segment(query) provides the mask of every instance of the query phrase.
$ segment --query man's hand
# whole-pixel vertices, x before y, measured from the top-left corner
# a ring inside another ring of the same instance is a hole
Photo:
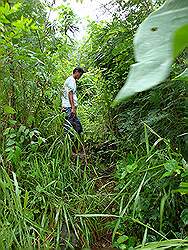
[[[66,112],[66,108],[64,107],[62,107],[61,112]]]

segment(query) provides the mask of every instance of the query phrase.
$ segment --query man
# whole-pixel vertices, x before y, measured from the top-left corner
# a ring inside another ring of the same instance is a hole
[[[76,81],[79,80],[82,75],[83,75],[84,71],[82,68],[78,67],[76,67],[73,71],[72,75],[66,79],[65,83],[64,84],[63,91],[61,99],[62,99],[62,111],[66,112],[67,114],[67,119],[65,127],[65,129],[68,131],[70,128],[71,125],[78,134],[79,134],[83,131],[82,128],[81,124],[77,116],[77,105],[78,107],[77,92]]]

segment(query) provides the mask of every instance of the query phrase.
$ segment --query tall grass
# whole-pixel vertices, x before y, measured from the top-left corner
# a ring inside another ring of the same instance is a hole
[[[73,248],[77,245],[89,246],[91,241],[92,236],[97,229],[98,225],[96,219],[84,220],[73,215],[80,213],[89,213],[98,209],[102,209],[109,200],[109,196],[100,192],[96,194],[95,187],[95,183],[94,178],[98,178],[92,168],[80,160],[71,160],[69,152],[66,157],[56,153],[56,157],[45,157],[39,154],[29,155],[28,159],[20,163],[16,172],[8,172],[4,163],[1,165],[0,174],[0,187],[1,191],[0,200],[1,204],[0,208],[1,226],[0,240],[2,249],[14,247],[19,248],[38,247],[53,248],[58,248],[62,246],[69,248]]]
[[[113,195],[110,202],[101,213],[87,214],[76,215],[84,218],[98,218],[102,217],[109,218],[114,218],[113,221],[109,220],[106,226],[111,229],[112,235],[112,241],[115,246],[121,249],[128,249],[128,247],[139,243],[143,245],[151,241],[156,241],[167,240],[173,238],[186,238],[186,231],[180,219],[177,219],[179,215],[186,207],[186,198],[179,195],[174,195],[173,191],[177,188],[187,172],[187,170],[183,163],[182,155],[172,150],[168,141],[162,138],[157,134],[148,126],[144,123],[145,139],[145,156],[143,150],[139,151],[135,154],[131,153],[117,162],[117,167],[115,172],[116,186],[112,191]],[[188,246],[187,241],[168,241],[164,242],[167,248],[178,246]],[[148,130],[158,138],[151,146],[149,141]],[[156,247],[163,246],[163,242],[151,245]],[[125,242],[121,242],[122,237],[126,237]]]
[[[175,238],[185,238],[186,232],[181,220],[176,218],[185,208],[186,199],[177,194],[173,193],[183,179],[187,170],[182,164],[182,155],[172,150],[168,141],[162,138],[146,124],[144,124],[145,141],[137,147],[135,152],[124,153],[123,144],[119,144],[118,148],[110,151],[113,155],[115,151],[118,158],[112,170],[110,164],[105,166],[106,171],[110,167],[110,171],[107,176],[104,171],[104,163],[100,163],[100,154],[92,160],[92,153],[86,149],[80,140],[80,150],[84,152],[84,157],[72,157],[71,153],[72,143],[69,136],[59,135],[54,143],[49,141],[34,152],[26,150],[20,162],[15,163],[6,158],[6,151],[2,155],[0,173],[0,245],[2,249],[17,248],[57,248],[73,249],[77,247],[89,247],[105,232],[110,232],[112,242],[115,247],[123,248],[122,244],[127,247],[139,244],[143,246],[151,241]],[[152,144],[149,137],[151,132],[156,139]],[[120,237],[126,237],[124,242],[120,243]]]

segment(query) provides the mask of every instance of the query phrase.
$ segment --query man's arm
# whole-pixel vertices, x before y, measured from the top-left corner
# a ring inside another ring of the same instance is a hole
[[[76,117],[76,109],[74,104],[73,95],[73,91],[69,91],[68,95],[71,106],[71,111]]]

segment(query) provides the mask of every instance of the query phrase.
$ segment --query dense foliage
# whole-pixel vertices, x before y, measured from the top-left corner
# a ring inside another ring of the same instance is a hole
[[[165,82],[150,90],[140,93],[118,106],[113,106],[113,101],[127,78],[130,66],[135,62],[134,55],[133,37],[140,23],[165,1],[125,1],[113,0],[104,8],[112,10],[112,21],[90,22],[88,26],[88,36],[82,41],[76,41],[73,35],[78,29],[78,19],[70,7],[63,5],[56,7],[53,2],[35,0],[23,1],[2,1],[0,7],[0,179],[0,249],[16,248],[77,249],[86,248],[98,249],[109,247],[120,249],[132,249],[136,248],[151,249],[183,249],[188,247],[187,237],[188,215],[187,203],[188,175],[187,157],[188,153],[186,92],[187,81],[178,76],[186,67],[186,51],[184,50],[173,65],[171,74]],[[78,83],[78,89],[80,104],[78,112],[84,128],[84,136],[79,140],[80,152],[75,158],[71,153],[72,140],[63,131],[64,115],[61,111],[60,96],[63,82],[77,65],[87,68],[87,72]],[[50,18],[50,12],[55,10],[60,14],[54,22]]]

